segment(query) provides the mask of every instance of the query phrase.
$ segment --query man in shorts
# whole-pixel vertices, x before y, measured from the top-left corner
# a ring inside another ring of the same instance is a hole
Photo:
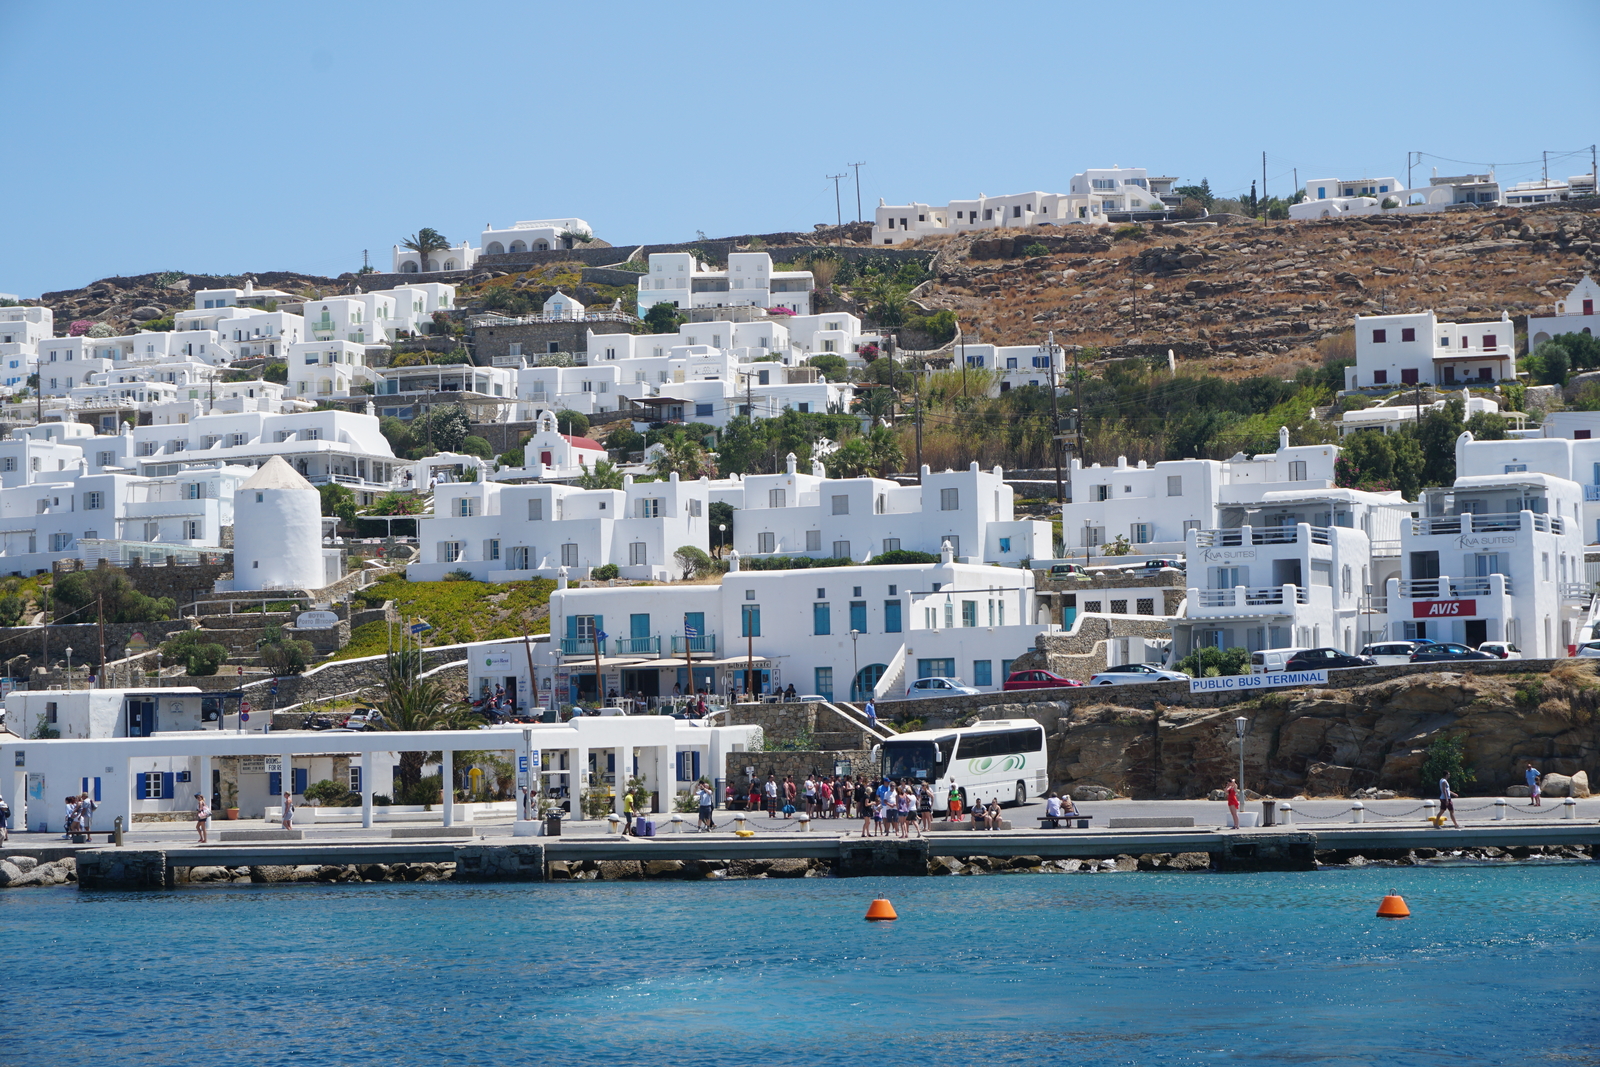
[[[1440,792],[1440,818],[1439,827],[1442,828],[1442,818],[1447,812],[1455,829],[1460,828],[1455,813],[1453,802],[1455,795],[1450,787],[1447,777],[1443,777],[1439,780]]]
[[[1540,783],[1541,773],[1529,760],[1525,767],[1525,778],[1531,799],[1530,806],[1535,807],[1541,806],[1541,792]]]

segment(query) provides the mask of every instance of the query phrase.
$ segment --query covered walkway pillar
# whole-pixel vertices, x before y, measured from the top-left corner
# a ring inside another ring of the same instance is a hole
[[[443,824],[446,828],[454,825],[453,776],[453,751],[446,747],[442,752],[441,772]]]

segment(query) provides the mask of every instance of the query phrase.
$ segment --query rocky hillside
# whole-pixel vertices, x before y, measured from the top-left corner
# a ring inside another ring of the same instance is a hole
[[[1242,714],[1251,720],[1245,755],[1245,783],[1272,796],[1349,796],[1369,787],[1418,796],[1428,747],[1441,737],[1463,737],[1466,766],[1475,770],[1476,780],[1451,782],[1462,795],[1511,795],[1522,785],[1521,761],[1532,758],[1545,774],[1575,775],[1594,771],[1600,750],[1600,679],[1592,662],[1570,660],[1545,675],[1428,673],[1350,689],[1310,689],[1267,694],[1251,702],[1212,709],[1157,706],[1152,710],[1082,700],[1059,720],[1050,740],[1052,786],[1071,790],[1096,785],[1139,798],[1204,797],[1236,773],[1233,720]]]
[[[958,313],[968,338],[1004,344],[1037,344],[1052,329],[1061,344],[1175,346],[1180,358],[1204,357],[1217,372],[1243,375],[1284,370],[1288,358],[1312,358],[1315,341],[1349,328],[1353,315],[1434,308],[1443,317],[1468,320],[1545,313],[1583,273],[1600,266],[1600,209],[1599,205],[1579,209],[1500,210],[1307,222],[1265,222],[1229,216],[1223,220],[1141,227],[1101,227],[1098,232],[1040,237],[1039,231],[1012,231],[939,240],[938,279],[917,291],[918,302],[930,309],[950,308]]]
[[[53,309],[57,335],[66,335],[71,322],[82,319],[108,324],[118,335],[138,330],[141,323],[195,307],[193,292],[203,289],[244,287],[246,276],[187,275],[181,272],[168,272],[100,279],[80,289],[44,293],[38,302]],[[277,289],[310,299],[346,292],[349,282],[293,272],[267,272],[249,275],[258,289]]]

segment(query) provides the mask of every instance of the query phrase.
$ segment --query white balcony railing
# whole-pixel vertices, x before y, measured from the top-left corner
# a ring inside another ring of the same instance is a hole
[[[1461,578],[1445,576],[1437,578],[1400,580],[1398,596],[1408,599],[1449,599],[1512,595],[1513,589],[1510,576],[1496,574],[1486,576]]]
[[[1489,532],[1518,532],[1526,528],[1533,531],[1560,534],[1564,532],[1564,521],[1558,516],[1525,511],[1517,514],[1485,514],[1463,513],[1459,515],[1412,519],[1410,532],[1414,536],[1443,535]],[[1527,515],[1527,526],[1523,524]]]
[[[1589,582],[1561,582],[1560,590],[1562,599],[1573,600],[1590,600],[1595,594],[1594,586]]]
[[[1249,525],[1228,529],[1194,530],[1197,548],[1208,548],[1295,544],[1303,538],[1308,543],[1327,545],[1330,539],[1329,528],[1300,523],[1296,525],[1255,527]]]
[[[1241,586],[1219,589],[1188,588],[1187,594],[1192,616],[1243,613],[1281,614],[1289,605],[1307,605],[1310,601],[1310,591],[1306,587],[1287,584],[1282,586],[1262,587],[1249,587]]]

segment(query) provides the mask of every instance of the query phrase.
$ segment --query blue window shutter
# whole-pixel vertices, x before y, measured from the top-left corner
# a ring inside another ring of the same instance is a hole
[[[610,753],[607,757],[607,772],[614,774],[616,769],[615,760],[616,760],[615,753]]]
[[[296,794],[303,794],[308,784],[308,768],[294,768],[292,780],[294,792]]]
[[[701,757],[699,751],[695,751],[690,753],[692,757],[692,769],[691,780],[698,780],[701,772]]]
[[[829,604],[815,604],[813,613],[814,617],[814,635],[829,635],[831,631],[831,613]]]
[[[885,633],[902,633],[902,605],[899,600],[885,601]]]
[[[269,795],[276,796],[280,794],[281,790],[281,772],[269,772]]]
[[[569,614],[566,618],[566,622],[567,638],[576,640],[577,632],[576,622],[577,616]]]
[[[162,772],[161,779],[161,799],[169,799],[173,798],[175,794],[174,783],[174,776],[172,772]]]
[[[597,614],[594,617],[594,626],[596,638],[598,640],[598,635],[602,633],[606,632],[604,626],[603,615]]]

